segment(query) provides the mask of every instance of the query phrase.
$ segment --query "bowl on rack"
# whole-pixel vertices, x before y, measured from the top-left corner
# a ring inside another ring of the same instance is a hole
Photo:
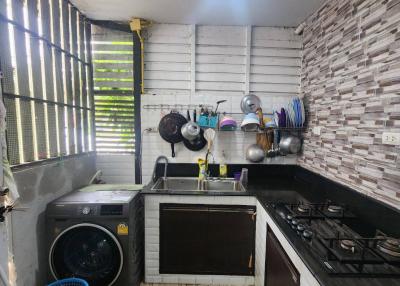
[[[224,116],[221,120],[219,124],[220,129],[226,131],[232,131],[236,130],[237,126],[237,122],[232,117],[228,116]]]
[[[246,114],[241,124],[241,129],[244,131],[256,131],[259,129],[260,123],[259,117],[254,113],[250,113]]]

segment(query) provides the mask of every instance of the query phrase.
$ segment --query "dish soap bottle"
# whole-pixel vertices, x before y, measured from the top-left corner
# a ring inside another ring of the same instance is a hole
[[[207,168],[206,164],[207,164],[205,160],[200,158],[198,159],[199,171],[199,177],[198,177],[200,181],[205,179],[207,174],[206,175]]]
[[[225,159],[226,159],[226,155],[224,150],[222,150],[221,162],[219,166],[219,176],[223,178],[226,178],[227,176],[227,165]]]
[[[226,178],[227,176],[227,165],[225,164],[220,164],[219,169],[219,176],[223,178]]]

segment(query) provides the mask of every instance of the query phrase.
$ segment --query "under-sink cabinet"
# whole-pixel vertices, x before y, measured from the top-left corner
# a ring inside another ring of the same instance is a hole
[[[256,208],[254,206],[179,204],[161,203],[160,208],[160,239],[159,268],[160,274],[202,274],[225,275],[254,275]]]

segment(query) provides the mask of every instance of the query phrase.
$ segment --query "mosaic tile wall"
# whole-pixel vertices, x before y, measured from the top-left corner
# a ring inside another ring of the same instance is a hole
[[[400,146],[382,145],[382,132],[400,132],[400,0],[330,0],[306,20],[306,27],[304,31],[304,51],[302,63],[302,91],[309,113],[308,129],[305,135],[304,153],[299,160],[300,165],[400,209]],[[321,126],[321,135],[315,135],[312,131],[314,126]]]

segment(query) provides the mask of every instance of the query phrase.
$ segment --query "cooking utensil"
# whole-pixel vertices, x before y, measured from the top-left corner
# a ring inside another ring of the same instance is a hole
[[[207,142],[205,138],[204,137],[204,130],[202,129],[200,129],[200,133],[198,137],[193,140],[188,140],[184,138],[183,142],[186,148],[192,151],[199,151],[203,149],[207,144]]]
[[[221,101],[217,101],[216,110],[215,108],[214,114],[216,114],[219,106],[220,104],[225,102],[228,100],[219,100]]]
[[[212,150],[211,149],[211,147],[213,143],[215,136],[216,133],[215,132],[213,129],[208,129],[204,132],[204,136],[208,144],[208,151]]]
[[[256,144],[261,147],[264,151],[264,152],[268,150],[269,149],[267,137],[265,132],[262,131],[262,132],[256,134]],[[256,113],[259,119],[260,128],[262,129],[265,127],[263,113],[261,108],[259,108]]]
[[[267,134],[265,132],[261,132],[256,134],[256,144],[262,148],[265,152],[269,150],[270,148],[270,146],[268,141]]]
[[[172,157],[175,157],[174,143],[175,144],[183,141],[183,137],[181,131],[182,126],[187,123],[187,119],[179,113],[171,111],[172,112],[166,115],[161,119],[158,127],[160,136],[166,141],[171,144]]]
[[[252,162],[259,162],[263,160],[265,156],[265,152],[264,151],[261,147],[256,144],[253,144],[249,146],[246,151],[246,159]]]
[[[250,113],[254,113],[258,110],[257,109],[261,107],[261,100],[256,95],[250,94],[243,97],[241,103],[241,110],[246,114]]]
[[[190,113],[188,109],[187,114],[187,118],[188,122],[182,126],[181,131],[183,138],[189,140],[195,140],[198,136],[199,138],[200,130],[200,126],[196,123],[190,120]]]
[[[273,149],[274,139],[274,131],[271,129],[269,129],[262,133],[258,133],[256,137],[256,144],[258,145],[266,152],[271,151],[269,150]]]
[[[259,120],[260,128],[264,128],[265,127],[264,122],[264,118],[263,114],[262,109],[261,107],[257,109],[256,114],[257,115]]]
[[[276,149],[271,149],[266,152],[266,157],[271,158],[276,157],[279,153],[280,152]]]
[[[299,152],[301,148],[301,141],[298,137],[290,135],[280,140],[279,147],[280,152],[284,155],[289,154],[295,154]]]

